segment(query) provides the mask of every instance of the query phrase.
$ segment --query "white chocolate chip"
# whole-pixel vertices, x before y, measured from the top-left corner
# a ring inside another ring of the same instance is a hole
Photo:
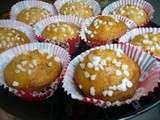
[[[49,62],[48,65],[50,67],[52,67],[52,62]]]
[[[113,94],[113,91],[109,90],[107,94],[110,98]]]
[[[87,71],[85,72],[84,73],[85,78],[89,78],[90,76],[90,75]]]
[[[126,70],[123,72],[124,74],[125,75],[128,77],[129,77],[129,73],[128,70]]]
[[[112,22],[108,22],[109,27],[110,26],[113,26],[114,23]]]
[[[116,76],[122,76],[122,72],[120,70],[116,70]]]
[[[88,63],[87,66],[87,67],[91,69],[92,67],[93,69],[93,64],[92,63]]]
[[[19,86],[19,82],[13,81],[12,86],[15,87]]]
[[[21,63],[24,67],[27,63],[26,59],[25,61],[22,61]]]
[[[15,73],[20,73],[20,70],[17,70],[16,68]]]
[[[82,89],[82,85],[77,86],[81,89]]]
[[[90,94],[91,96],[95,96],[95,88],[94,87],[90,87]]]
[[[90,78],[92,80],[96,80],[96,75],[91,75]]]
[[[51,59],[53,56],[49,54],[47,57],[47,59]]]
[[[38,60],[34,59],[33,58],[32,63],[35,67],[36,66],[38,65],[37,61]]]
[[[54,60],[59,63],[60,62],[60,58],[58,57],[54,57]]]
[[[35,67],[31,64],[29,64],[30,69],[31,68],[33,68]]]
[[[123,64],[122,66],[122,70],[128,70],[128,65],[127,64]]]
[[[85,68],[85,64],[83,63],[81,63],[80,66],[83,70]]]
[[[32,70],[29,69],[28,71],[28,75],[32,75]]]
[[[107,61],[111,61],[112,59],[109,55],[106,59]]]

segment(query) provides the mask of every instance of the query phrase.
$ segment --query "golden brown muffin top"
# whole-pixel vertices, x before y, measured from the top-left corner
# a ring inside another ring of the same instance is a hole
[[[82,18],[86,18],[90,17],[94,15],[92,7],[85,4],[86,3],[80,2],[69,2],[65,3],[62,7],[61,6],[60,13],[64,15],[69,15],[70,14],[78,16]]]
[[[89,27],[84,31],[86,32],[88,37],[93,41],[111,41],[120,37],[125,33],[127,32],[127,27],[125,23],[121,21],[117,20],[114,18],[110,16],[99,16],[95,18]]]
[[[39,90],[44,88],[51,84],[54,80],[55,81],[60,74],[61,72],[61,67],[60,58],[56,56],[53,56],[41,50],[36,50],[32,51],[26,52],[15,57],[6,67],[4,72],[5,78],[6,83],[11,87],[22,90]]]
[[[26,34],[22,32],[12,28],[4,28],[0,27],[0,53],[10,48],[23,44],[28,43],[30,42],[29,38],[25,35]]]
[[[59,22],[57,23],[53,23],[49,25],[43,30],[42,35],[44,37],[49,40],[53,40],[61,42],[64,42],[68,40],[69,39],[76,38],[78,35],[79,37],[80,27],[72,23]]]
[[[52,16],[51,13],[47,10],[43,8],[33,7],[25,9],[19,13],[16,17],[17,20],[23,22],[32,26],[33,25],[37,22],[45,18]]]
[[[139,77],[138,73],[140,68],[138,66],[134,61],[127,56],[120,50],[114,50],[103,48],[102,49],[93,51],[83,58],[80,59],[81,62],[79,64],[76,69],[75,76],[76,83],[77,83],[80,89],[85,90],[89,89],[89,91],[85,91],[91,96],[102,96],[104,97],[109,96],[109,97],[113,96],[115,92],[119,91],[121,92],[125,92],[133,86],[135,82],[139,81]],[[136,78],[135,75],[136,74],[138,75]]]
[[[160,33],[146,33],[142,35],[138,35],[134,37],[131,41],[131,43],[140,47],[144,49],[153,53],[153,55],[158,56],[160,56]]]
[[[133,5],[124,5],[126,6],[121,6],[121,7],[116,10],[118,11],[115,11],[115,14],[119,14],[120,15],[125,16],[132,20],[139,26],[143,25],[148,19],[148,16],[144,9],[141,8],[137,6]]]

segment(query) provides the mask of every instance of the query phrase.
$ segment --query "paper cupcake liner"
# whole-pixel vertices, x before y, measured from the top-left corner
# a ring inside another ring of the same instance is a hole
[[[104,108],[112,106],[119,106],[123,104],[129,104],[136,100],[141,100],[139,99],[143,96],[148,96],[149,92],[153,92],[155,87],[157,87],[159,82],[160,82],[160,64],[156,59],[149,55],[141,49],[138,48],[130,44],[108,44],[110,45],[106,45],[93,48],[81,54],[71,61],[71,62],[68,67],[64,77],[63,83],[63,87],[64,89],[67,93],[67,95],[71,95],[71,98],[74,99],[81,101],[88,102],[86,103],[91,103],[97,106]],[[75,70],[80,61],[80,59],[87,55],[92,51],[98,49],[105,49],[103,48],[112,49],[121,49],[125,54],[136,62],[140,66],[141,70],[141,76],[139,82],[140,82],[137,90],[134,96],[130,99],[123,101],[117,101],[112,103],[109,101],[105,101],[97,99],[85,97],[80,91],[75,82],[74,79]]]
[[[26,0],[18,2],[12,6],[10,13],[10,18],[16,20],[16,18],[17,14],[18,14],[25,9],[33,7],[43,8],[49,11],[52,15],[56,15],[57,13],[56,8],[52,5],[48,3],[42,1],[36,0]]]
[[[93,12],[95,16],[100,14],[101,10],[100,6],[98,2],[94,0],[56,0],[54,4],[58,12],[59,15],[61,13],[59,12],[61,8],[65,3],[70,2],[82,2],[89,6],[91,6],[93,10]]]
[[[30,42],[37,42],[34,37],[32,27],[22,22],[14,20],[5,19],[1,19],[0,22],[0,27],[12,28],[22,32],[25,33],[28,38],[29,38]]]
[[[113,14],[113,10],[114,11],[121,6],[125,5],[129,5],[127,4],[131,5],[135,5],[140,7],[141,8],[142,8],[148,13],[149,17],[148,21],[141,26],[143,26],[147,25],[151,20],[153,17],[154,11],[155,11],[153,7],[149,2],[142,0],[119,0],[117,1],[112,3],[105,8],[104,9],[102,12],[102,15],[108,15]]]
[[[160,28],[150,28],[152,27],[146,28],[147,27],[143,28],[138,28],[134,29],[122,36],[119,40],[120,43],[129,43],[135,36],[140,35],[151,32],[156,33],[160,33]],[[145,50],[146,52],[153,56],[159,60],[160,60],[160,56],[154,56],[153,53],[153,52]]]
[[[54,44],[58,45],[68,50],[70,54],[73,54],[78,46],[80,41],[80,37],[78,35],[76,38],[72,38],[68,39],[66,43],[58,42],[58,40],[56,41],[51,40],[47,39],[46,39],[41,35],[44,29],[49,25],[53,23],[61,22],[72,23],[80,27],[82,22],[82,21],[83,20],[78,17],[70,15],[66,16],[66,15],[63,16],[61,15],[58,16],[50,17],[43,20],[34,25],[34,33],[36,37],[39,41],[50,42]]]
[[[101,40],[94,42],[91,41],[87,39],[86,33],[85,32],[85,28],[86,30],[97,16],[95,17],[91,17],[85,20],[82,24],[80,35],[81,38],[88,46],[93,47],[108,44],[106,43],[110,43],[106,41],[101,41]],[[108,15],[111,16],[118,20],[123,21],[127,26],[129,31],[130,30],[132,29],[137,27],[135,26],[137,26],[135,22],[125,17],[117,15],[116,16]],[[114,40],[112,41],[117,41],[118,39]]]
[[[27,101],[40,101],[46,99],[54,94],[54,92],[57,88],[58,84],[60,83],[63,78],[65,72],[70,61],[70,56],[67,51],[60,47],[52,44],[46,43],[29,43],[31,44],[22,45],[8,50],[0,55],[1,62],[0,63],[0,86],[4,86],[4,89],[8,89],[10,93],[11,92],[23,99]],[[8,86],[7,85],[5,82],[4,78],[4,74],[3,72],[7,64],[9,64],[12,59],[19,54],[21,54],[25,52],[30,51],[37,50],[35,49],[42,50],[43,50],[52,55],[58,56],[60,58],[62,66],[63,66],[62,71],[59,77],[49,86],[40,91],[35,91],[31,92],[20,90],[15,89]]]

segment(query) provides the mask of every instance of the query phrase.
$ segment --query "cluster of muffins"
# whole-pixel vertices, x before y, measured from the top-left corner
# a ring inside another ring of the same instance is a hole
[[[67,50],[69,49],[71,55],[77,50],[75,49],[79,44],[82,39],[90,47],[113,43],[124,42],[120,38],[124,36],[128,36],[128,32],[132,31],[132,28],[144,26],[150,22],[154,10],[150,4],[142,0],[143,4],[135,3],[133,0],[128,0],[132,2],[128,2],[126,0],[119,0],[113,4],[116,8],[112,7],[112,4],[105,8],[100,16],[101,9],[98,3],[94,0],[79,1],[79,0],[58,0],[52,5],[41,1],[29,1],[30,0],[22,1],[14,5],[11,10],[11,18],[13,21],[19,21],[32,29],[27,31],[33,32],[31,36],[41,42],[52,42],[49,45],[48,43],[41,43],[42,45],[47,46],[46,48],[47,50],[54,50],[49,46],[55,47],[53,44],[58,44],[61,49],[65,48]],[[73,82],[83,96],[105,101],[116,102],[116,101],[123,101],[130,99],[134,96],[138,88],[142,70],[139,64],[134,58],[132,58],[122,50],[118,48],[115,49],[106,49],[106,48],[101,47],[101,49],[97,47],[97,49],[89,50],[87,55],[82,57],[74,70],[69,71],[74,73],[72,78],[75,81]],[[39,49],[31,50],[15,53],[16,55],[6,65],[4,69],[4,79],[6,86],[19,91],[26,91],[32,94],[35,90],[37,93],[43,91],[45,88],[49,87],[63,75],[62,73],[68,64],[64,64],[69,62],[69,56],[66,55],[67,53],[60,53],[57,49],[54,49],[55,55],[50,55],[48,51],[46,52]],[[20,45],[24,45],[22,46],[23,49],[27,48],[27,46],[30,46],[29,43],[39,47],[40,43],[32,43],[31,37],[29,37],[26,31],[15,27],[3,26],[0,26],[0,53],[10,53],[12,49],[14,51],[15,48],[16,50],[21,49]],[[153,56],[160,56],[160,32],[146,32],[142,34],[137,34],[137,36],[129,37],[128,43],[130,41],[131,44],[141,47],[143,50],[151,51]],[[143,7],[147,4],[148,8]],[[70,76],[66,73],[65,76]],[[63,44],[65,47],[61,48]],[[56,54],[58,52],[59,54]]]

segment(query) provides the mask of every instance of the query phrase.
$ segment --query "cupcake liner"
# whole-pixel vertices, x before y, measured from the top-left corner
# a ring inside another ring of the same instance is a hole
[[[121,6],[125,5],[129,5],[127,4],[131,5],[135,5],[141,8],[142,8],[148,13],[149,17],[148,21],[141,26],[143,26],[147,25],[151,20],[153,17],[154,11],[155,11],[152,5],[148,2],[144,0],[119,0],[115,2],[114,2],[107,6],[106,5],[106,9],[105,7],[103,11],[102,10],[102,15],[108,15],[113,14],[113,10],[114,11]]]
[[[25,33],[28,38],[29,38],[30,42],[37,42],[34,37],[32,27],[22,22],[14,20],[5,19],[1,19],[0,22],[0,27],[3,27],[12,28],[22,32]]]
[[[16,18],[17,14],[18,14],[25,9],[33,7],[43,8],[49,11],[52,15],[56,15],[57,13],[56,8],[52,5],[48,3],[42,1],[36,0],[26,0],[18,2],[12,6],[10,13],[10,18],[16,20]]]
[[[95,41],[97,42],[91,42],[91,41],[87,39],[85,31],[85,29],[88,29],[86,28],[90,26],[90,25],[97,16],[95,17],[91,17],[85,20],[82,24],[80,35],[81,38],[88,46],[93,47],[107,44],[108,42],[103,41],[99,40],[99,42]],[[137,26],[135,22],[125,17],[117,15],[115,16],[109,15],[109,16],[113,17],[118,20],[122,21],[127,25],[128,29],[129,30],[130,30],[136,27]],[[115,41],[117,41],[116,39]]]
[[[71,61],[71,62],[68,67],[64,77],[63,83],[63,87],[64,89],[67,93],[67,95],[71,95],[71,98],[74,99],[81,101],[88,102],[86,103],[91,103],[95,105],[100,107],[105,108],[112,106],[119,106],[123,104],[129,104],[133,102],[133,101],[140,100],[141,97],[144,96],[148,96],[149,93],[154,91],[154,88],[158,86],[158,84],[160,81],[160,64],[156,59],[149,55],[141,49],[138,48],[130,44],[108,44],[110,45],[106,45],[93,48],[81,54]],[[82,58],[87,55],[92,51],[98,49],[106,49],[104,48],[111,49],[121,49],[125,54],[136,62],[140,66],[141,72],[141,76],[139,82],[140,82],[137,90],[134,96],[130,99],[123,101],[117,101],[112,103],[108,101],[105,101],[97,99],[85,97],[79,89],[76,84],[74,80],[74,73],[77,66]]]
[[[70,61],[70,56],[67,51],[62,48],[58,46],[47,43],[31,43],[29,44],[23,45],[10,49],[9,50],[5,52],[0,55],[1,62],[0,63],[0,86],[4,86],[4,89],[8,89],[8,91],[13,93],[17,96],[18,96],[24,100],[29,101],[40,101],[46,99],[54,94],[54,92],[57,88],[58,84],[60,83],[63,78],[65,72]],[[36,50],[36,49],[45,51],[46,52],[52,55],[58,56],[61,60],[62,67],[63,65],[62,71],[59,77],[49,86],[40,91],[34,91],[32,92],[20,90],[15,89],[10,87],[5,83],[4,76],[3,72],[7,64],[9,64],[12,59],[19,54],[21,54],[25,52],[30,51]]]
[[[140,35],[151,32],[156,33],[160,33],[160,28],[154,28],[150,27],[146,28],[147,27],[143,28],[137,28],[130,31],[121,37],[119,40],[120,43],[129,43],[135,36]],[[150,51],[145,50],[145,51],[159,60],[160,60],[160,56],[154,56],[152,52]]]
[[[91,6],[93,10],[95,16],[100,14],[101,10],[100,6],[98,2],[94,0],[56,0],[54,4],[58,12],[59,15],[60,13],[59,12],[62,6],[67,2],[82,2],[89,6]]]
[[[54,44],[58,45],[68,50],[70,54],[73,54],[78,46],[80,41],[80,39],[78,35],[76,38],[72,38],[68,39],[66,43],[64,43],[60,42],[47,39],[46,39],[41,35],[44,29],[49,25],[53,23],[61,22],[72,23],[80,27],[82,22],[82,21],[83,20],[78,17],[70,15],[66,16],[67,15],[62,16],[60,15],[58,16],[50,17],[43,20],[34,25],[34,33],[36,37],[39,41],[50,42]]]

